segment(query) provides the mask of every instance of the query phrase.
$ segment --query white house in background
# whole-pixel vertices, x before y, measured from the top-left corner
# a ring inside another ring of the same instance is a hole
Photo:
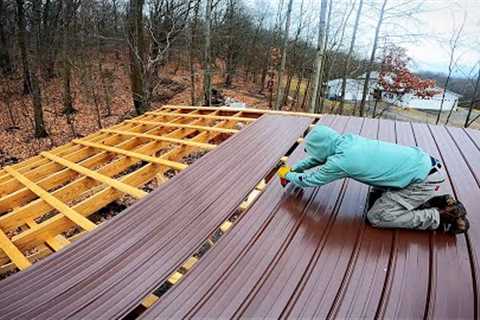
[[[345,100],[350,101],[360,101],[362,97],[363,85],[363,81],[356,79],[347,79],[346,81]],[[342,79],[336,79],[327,82],[327,98],[335,100],[341,97]],[[370,94],[366,96],[367,102],[371,98]]]
[[[384,101],[388,102],[400,107],[405,108],[411,108],[416,109],[436,111],[440,110],[442,102],[443,89],[438,87],[434,87],[437,94],[430,98],[422,98],[415,95],[411,93],[406,94],[401,97],[387,93],[384,93],[383,96]],[[454,111],[456,111],[458,107],[458,100],[462,95],[456,93],[446,89],[444,101],[442,107],[442,111],[449,111],[453,108]]]
[[[411,93],[400,96],[390,93],[382,93],[383,100],[399,107],[426,110],[439,111],[441,105],[443,90],[442,88],[437,87],[434,89],[437,93],[433,97],[426,99],[418,97]],[[350,101],[359,101],[361,100],[365,75],[361,75],[358,79],[347,79],[346,85],[345,100]],[[453,108],[455,112],[458,106],[458,101],[461,95],[446,89],[444,102],[442,107],[442,111],[449,111]],[[341,94],[342,79],[335,79],[327,82],[327,98],[334,100],[340,98]],[[377,84],[378,78],[378,72],[372,72],[370,77],[369,92],[367,96],[367,101],[374,98],[372,96],[373,91]]]
[[[367,74],[363,74],[355,79],[346,79],[345,100],[350,101],[360,101],[362,97],[363,88],[366,75]],[[338,99],[341,95],[342,79],[335,79],[327,82],[327,98],[332,99]],[[367,101],[372,99],[371,95],[378,81],[379,73],[375,71],[371,72],[369,82],[369,93],[366,98]]]

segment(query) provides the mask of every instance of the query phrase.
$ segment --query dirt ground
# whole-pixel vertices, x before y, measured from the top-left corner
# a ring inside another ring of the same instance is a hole
[[[12,79],[0,79],[0,167],[17,162],[70,141],[75,138],[86,136],[102,128],[111,126],[136,115],[133,108],[128,73],[127,60],[117,61],[108,58],[109,63],[104,64],[103,69],[112,74],[111,115],[107,111],[107,97],[97,73],[93,78],[94,83],[93,90],[85,86],[85,82],[78,78],[73,78],[74,107],[77,111],[73,118],[73,125],[67,122],[67,118],[62,111],[62,84],[60,76],[48,81],[42,81],[42,94],[45,124],[49,137],[37,139],[33,135],[33,114],[31,97],[22,93],[22,80],[19,74]],[[151,109],[156,109],[166,104],[179,105],[191,105],[190,72],[168,65],[161,73],[167,80],[161,85]],[[267,108],[267,97],[257,93],[258,89],[255,85],[238,79],[231,88],[221,90],[223,95],[244,103],[250,107]],[[201,101],[199,94],[202,87],[202,73],[198,72],[196,77],[197,91],[197,101]],[[222,88],[222,77],[215,77],[213,81],[214,87]],[[97,118],[100,112],[100,124]]]
[[[436,124],[437,113],[424,111],[420,110],[409,109],[391,108],[393,109],[385,114],[384,118],[398,119],[399,120],[420,122]],[[457,109],[459,110],[453,112],[450,118],[448,125],[453,126],[459,127],[463,127],[464,125],[467,114],[467,110],[462,108]],[[448,112],[442,112],[440,119],[439,124],[445,124],[446,120],[448,116]],[[480,119],[471,124],[470,128],[476,129],[480,129]],[[472,119],[480,114],[480,111],[474,110],[471,117]]]

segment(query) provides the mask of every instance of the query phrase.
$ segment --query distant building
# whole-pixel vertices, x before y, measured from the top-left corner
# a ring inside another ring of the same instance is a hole
[[[384,101],[403,108],[411,108],[425,110],[439,110],[441,105],[443,89],[436,86],[435,90],[437,94],[430,98],[422,98],[410,93],[400,96],[396,94],[385,92],[381,95]],[[345,100],[348,101],[360,101],[362,96],[363,87],[365,78],[365,73],[357,79],[347,79],[346,83]],[[338,100],[341,96],[342,79],[335,79],[327,82],[327,99]],[[444,102],[442,107],[442,111],[449,111],[453,108],[455,112],[458,107],[458,100],[461,96],[461,95],[446,89]],[[367,101],[373,99],[372,94],[377,85],[378,77],[378,72],[372,72],[370,77],[369,92],[366,98]]]
[[[383,96],[384,101],[388,102],[400,107],[405,108],[411,108],[416,109],[437,111],[441,109],[440,108],[442,100],[443,90],[442,88],[436,87],[435,90],[437,94],[430,98],[424,98],[416,96],[411,93],[406,94],[400,97],[396,95],[385,93],[384,92]],[[458,101],[461,95],[456,93],[449,90],[446,90],[443,104],[442,111],[449,111],[453,108],[454,111],[456,111],[458,107]]]

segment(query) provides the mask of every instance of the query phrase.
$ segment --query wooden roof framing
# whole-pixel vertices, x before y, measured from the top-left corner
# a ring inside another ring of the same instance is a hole
[[[189,166],[181,160],[187,155],[199,151],[208,151],[214,149],[217,143],[234,134],[263,114],[271,112],[247,109],[207,108],[166,106],[161,109],[126,121],[83,138],[74,140],[72,142],[0,170],[0,249],[0,273],[18,268],[22,270],[30,266],[32,261],[59,250],[72,241],[78,238],[79,234],[67,237],[67,231],[79,227],[80,235],[96,227],[89,217],[102,208],[126,195],[138,200],[148,194],[140,187],[157,178],[159,184],[169,179],[163,174],[172,170],[180,171]]]

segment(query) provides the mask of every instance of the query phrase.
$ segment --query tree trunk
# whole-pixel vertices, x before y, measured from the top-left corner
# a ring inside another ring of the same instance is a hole
[[[303,65],[302,68],[300,72],[300,76],[298,77],[295,89],[293,98],[295,109],[297,108],[298,103],[297,103],[299,98],[301,86],[302,82],[303,82],[304,70]]]
[[[204,82],[203,86],[204,96],[204,103],[207,107],[211,105],[212,93],[212,82],[211,59],[211,50],[210,46],[211,38],[211,20],[212,0],[206,0],[205,25],[205,34],[204,57]]]
[[[3,14],[5,11],[4,1],[0,0],[0,69],[4,75],[10,75],[13,71],[13,67],[10,55],[8,48],[7,39],[5,33],[4,25],[6,22],[6,18]]]
[[[366,74],[365,80],[362,93],[362,97],[359,109],[361,118],[364,116],[365,103],[369,88],[370,76],[371,70],[373,66],[374,61],[381,27],[383,21],[386,5],[388,0],[384,0],[380,13],[379,19],[376,27],[374,41],[370,59]]]
[[[71,115],[76,111],[73,106],[73,100],[71,90],[71,65],[70,61],[71,57],[70,46],[69,48],[70,43],[69,38],[73,33],[70,27],[72,22],[73,18],[74,5],[72,0],[68,0],[65,7],[65,15],[63,33],[63,99],[63,113],[67,115]]]
[[[196,81],[195,56],[195,39],[197,31],[198,17],[200,5],[200,1],[195,5],[194,16],[193,21],[191,27],[190,41],[189,60],[190,69],[191,91],[191,102],[192,106],[196,106]]]
[[[41,92],[38,75],[39,70],[40,48],[40,35],[41,13],[41,0],[32,0],[32,28],[34,52],[32,59],[31,86],[32,84],[32,100],[34,113],[35,133],[35,137],[38,138],[46,137],[47,133],[44,124]]]
[[[358,28],[362,10],[363,6],[363,0],[360,0],[359,6],[355,20],[352,36],[348,53],[347,54],[344,70],[343,69],[342,82],[340,99],[339,110],[339,114],[343,114],[344,104],[346,89],[347,78],[351,63],[351,59],[355,45]],[[352,113],[355,115],[355,112]]]
[[[130,61],[130,75],[132,90],[132,97],[135,110],[138,115],[144,114],[147,109],[147,103],[145,95],[145,82],[143,69],[146,50],[145,46],[143,18],[143,14],[144,0],[130,0],[128,22],[129,33]]]
[[[471,101],[469,107],[467,116],[465,122],[464,126],[465,128],[469,127],[470,123],[469,123],[472,111],[474,107],[476,101],[476,97],[478,92],[480,81],[480,65],[477,77],[475,84],[474,90]]]
[[[291,71],[287,72],[287,81],[284,90],[283,95],[283,99],[281,105],[282,106],[283,106],[287,105],[287,101],[291,90],[291,84],[294,73],[293,70],[289,70]]]
[[[286,22],[282,47],[282,54],[281,63],[279,67],[278,74],[277,92],[276,95],[275,110],[280,110],[282,106],[282,101],[283,101],[282,97],[281,88],[283,75],[285,71],[285,67],[286,63],[287,53],[289,38],[289,31],[291,19],[291,15],[292,7],[293,0],[289,0],[287,10]]]
[[[324,47],[323,44],[325,31],[327,7],[327,0],[321,0],[320,17],[319,30],[317,46],[316,51],[315,64],[313,76],[311,85],[312,87],[312,92],[310,98],[310,112],[314,113],[316,109],[316,104],[318,92],[318,88],[320,80],[320,76],[322,68],[323,60],[323,51]]]
[[[324,54],[322,66],[320,74],[319,85],[319,89],[318,87],[319,92],[316,107],[315,113],[323,113],[324,105],[324,83],[326,79],[325,77],[326,75],[327,65],[330,63],[329,60],[328,48],[329,34],[331,22],[331,17],[333,5],[333,0],[329,0],[326,27],[324,43],[324,47],[323,50]]]
[[[32,93],[31,74],[29,62],[28,57],[27,46],[26,31],[26,27],[24,5],[24,0],[16,0],[17,6],[17,19],[18,33],[17,31],[18,39],[18,45],[20,49],[21,53],[22,66],[23,70],[23,94],[28,94]]]
[[[441,114],[443,110],[443,107],[445,100],[446,93],[450,79],[451,75],[451,71],[449,71],[446,80],[444,84],[444,88],[443,90],[442,97],[440,105],[440,108],[437,114],[436,124],[438,124],[440,120]],[[446,121],[446,124],[448,124],[449,119],[451,112],[452,109],[451,109]]]
[[[308,94],[310,87],[311,83],[311,79],[309,78],[308,77],[307,83],[303,97],[302,103],[301,106],[301,111],[305,111],[306,99],[307,101]]]

